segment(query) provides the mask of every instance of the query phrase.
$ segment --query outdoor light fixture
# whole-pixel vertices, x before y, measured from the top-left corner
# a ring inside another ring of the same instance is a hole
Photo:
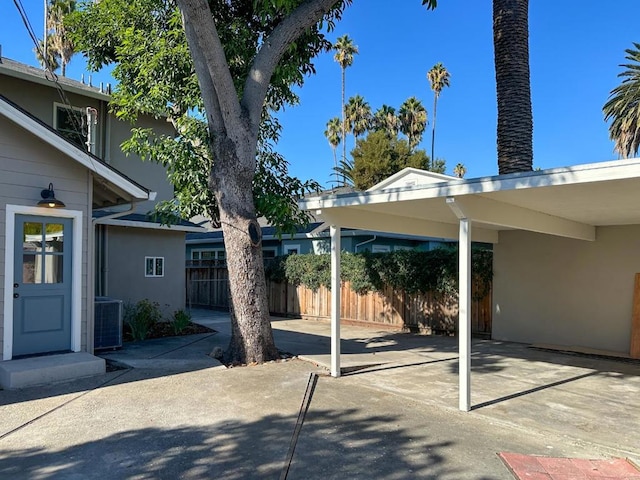
[[[41,190],[41,195],[42,199],[36,205],[40,207],[55,208],[63,208],[67,206],[61,201],[55,198],[55,194],[54,192],[52,183],[50,183],[48,189]]]

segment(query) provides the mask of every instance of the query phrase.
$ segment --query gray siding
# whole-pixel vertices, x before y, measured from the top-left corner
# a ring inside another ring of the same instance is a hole
[[[185,303],[184,232],[135,228],[108,226],[108,267],[106,295],[129,302],[135,302],[145,299],[158,303],[167,316],[177,309],[184,309]],[[145,277],[145,260],[147,256],[164,257],[164,277]]]
[[[85,168],[65,156],[5,118],[0,116],[0,288],[3,292],[0,296],[0,338],[3,333],[4,311],[4,274],[5,262],[10,260],[5,259],[5,246],[6,204],[33,206],[40,200],[40,191],[48,187],[49,182],[53,183],[57,198],[63,201],[69,210],[78,210],[83,212],[82,277],[82,308],[81,312],[82,350],[86,349],[87,316],[86,305],[87,280],[88,214],[90,176]],[[3,347],[0,343],[0,355]]]
[[[629,353],[634,280],[635,273],[640,272],[640,225],[624,226],[598,227],[596,242],[582,241],[520,231],[506,231],[500,233],[499,243],[494,246],[494,300],[493,339],[532,343],[546,343],[568,346],[579,346]]]

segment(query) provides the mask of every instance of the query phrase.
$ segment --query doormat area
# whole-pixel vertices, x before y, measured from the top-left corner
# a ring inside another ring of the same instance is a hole
[[[576,459],[572,458],[557,458],[502,452],[497,454],[517,479],[524,480],[613,480],[640,480],[640,471],[635,466],[625,459],[619,458],[604,460]]]

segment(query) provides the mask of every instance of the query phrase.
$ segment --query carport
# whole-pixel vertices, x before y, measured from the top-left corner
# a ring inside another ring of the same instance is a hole
[[[506,231],[524,231],[587,242],[598,243],[601,228],[640,225],[640,159],[623,160],[465,180],[407,168],[365,192],[307,197],[300,202],[302,208],[322,217],[330,225],[332,298],[331,313],[331,376],[340,377],[340,229],[345,227],[404,234],[457,239],[459,244],[459,408],[464,411],[471,409],[471,331],[470,327],[471,283],[471,241],[498,244]],[[640,359],[640,308],[629,298],[629,319],[619,320],[616,329],[628,344],[628,356]],[[628,258],[628,267],[640,273],[640,247],[638,257]],[[575,262],[589,261],[589,255],[584,255]],[[620,294],[624,300],[631,295],[626,290]],[[501,309],[499,303],[494,300],[494,311]],[[608,269],[599,267],[604,275]],[[622,230],[622,237],[629,235]]]

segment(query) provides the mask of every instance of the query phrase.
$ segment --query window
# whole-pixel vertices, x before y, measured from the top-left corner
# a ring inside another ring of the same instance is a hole
[[[164,277],[164,257],[145,257],[145,277]]]
[[[54,113],[54,128],[66,139],[82,148],[86,150],[87,134],[87,128],[86,115],[82,109],[74,107],[71,108],[60,104],[55,104]]]
[[[262,254],[263,252],[263,258],[266,259],[271,259],[276,257],[276,249],[263,249]]]
[[[405,246],[398,245],[394,246],[394,251],[410,251],[414,250],[414,248],[410,246]]]
[[[226,254],[225,250],[221,249],[214,250],[212,249],[202,249],[200,250],[193,250],[191,254],[192,260],[223,260],[226,258]]]
[[[391,247],[388,245],[377,245],[373,244],[371,248],[371,252],[374,253],[386,253],[391,251]]]
[[[284,255],[291,254],[299,254],[300,252],[300,245],[298,244],[294,244],[290,245],[287,245],[283,246],[283,253]]]

